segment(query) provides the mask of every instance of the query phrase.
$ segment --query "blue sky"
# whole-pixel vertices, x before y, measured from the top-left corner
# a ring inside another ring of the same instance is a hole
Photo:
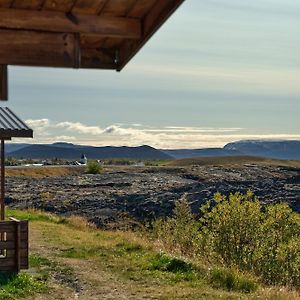
[[[300,139],[300,2],[293,0],[202,0],[187,0],[180,8],[121,73],[99,70],[72,70],[10,67],[10,100],[8,104],[35,129],[35,142],[71,141],[75,143],[99,145],[137,145],[146,144],[163,148],[195,148],[221,146],[231,141],[245,139],[269,138],[274,139]]]

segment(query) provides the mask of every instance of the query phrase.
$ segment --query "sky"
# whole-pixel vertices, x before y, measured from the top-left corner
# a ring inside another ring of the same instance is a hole
[[[158,148],[196,148],[221,147],[230,142],[245,139],[300,139],[300,1],[290,0],[187,0],[121,73],[102,70],[77,70],[13,67],[9,68],[9,106],[34,129],[34,143],[49,143],[60,141],[101,146],[108,145],[117,145],[137,146],[146,144]]]

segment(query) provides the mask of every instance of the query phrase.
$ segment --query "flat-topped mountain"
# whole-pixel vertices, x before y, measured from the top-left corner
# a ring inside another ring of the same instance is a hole
[[[225,145],[223,149],[229,151],[237,151],[247,155],[274,158],[281,159],[285,159],[300,160],[300,141],[272,141],[250,140],[241,141],[230,143]]]
[[[232,156],[251,156],[280,159],[300,160],[300,141],[275,141],[253,140],[243,140],[240,141],[229,143],[222,148],[193,149],[184,149],[162,150],[167,154],[172,156],[177,159],[189,158],[198,157],[209,157]]]

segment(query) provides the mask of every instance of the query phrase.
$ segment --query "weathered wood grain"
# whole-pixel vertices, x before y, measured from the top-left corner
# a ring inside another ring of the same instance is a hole
[[[93,33],[107,37],[112,37],[132,39],[141,39],[141,23],[139,20],[132,18],[100,16],[82,15],[81,14],[75,15],[67,15],[61,12],[45,11],[38,11],[10,9],[0,9],[0,28],[11,29],[34,30],[51,32],[74,33]]]

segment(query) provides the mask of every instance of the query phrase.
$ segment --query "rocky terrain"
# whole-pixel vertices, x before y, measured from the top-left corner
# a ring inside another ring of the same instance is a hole
[[[300,168],[265,166],[250,164],[240,167],[208,166],[176,167],[112,167],[106,170],[104,174],[98,175],[74,175],[62,177],[51,177],[37,178],[16,176],[7,178],[6,203],[12,207],[19,208],[34,208],[64,215],[78,214],[86,217],[100,227],[111,226],[117,226],[127,217],[139,221],[156,217],[170,215],[176,200],[186,193],[192,209],[196,214],[202,204],[213,197],[215,191],[227,194],[231,192],[251,190],[260,198],[263,203],[268,203],[284,201],[289,203],[294,210],[300,211]]]

